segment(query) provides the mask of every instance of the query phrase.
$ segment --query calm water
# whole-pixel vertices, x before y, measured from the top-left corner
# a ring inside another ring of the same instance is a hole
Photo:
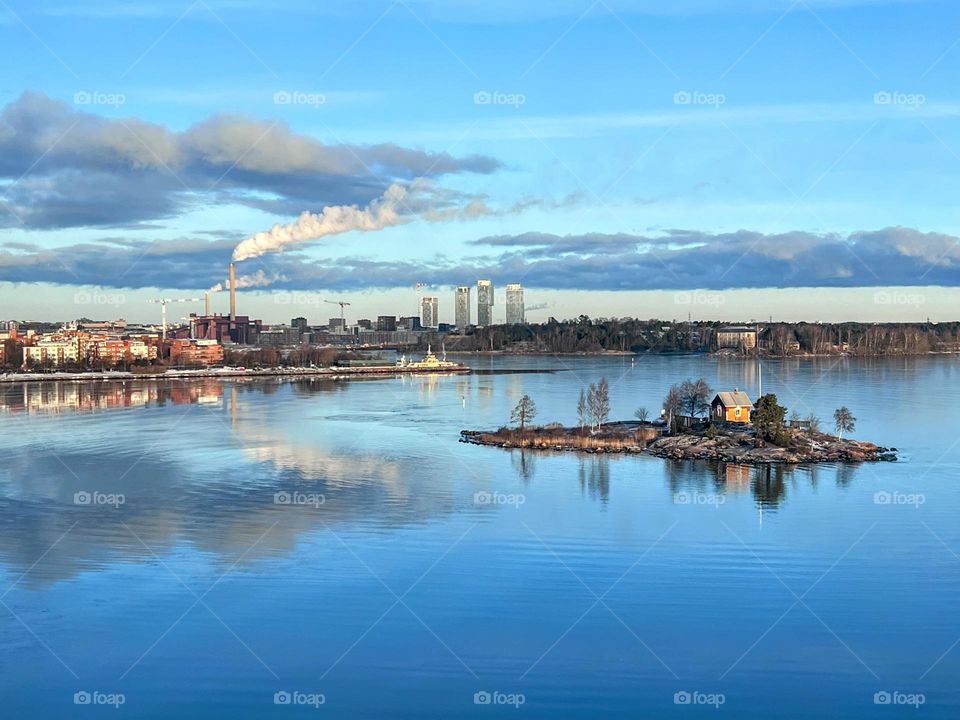
[[[902,463],[770,471],[668,463],[655,458],[524,454],[457,443],[461,427],[498,427],[524,392],[536,400],[540,421],[573,422],[579,387],[605,376],[611,381],[613,416],[629,418],[640,404],[657,409],[669,382],[704,374],[715,388],[756,390],[756,369],[749,363],[694,357],[626,359],[471,359],[472,364],[494,370],[552,368],[558,372],[329,382],[225,382],[7,386],[0,389],[0,695],[4,717],[260,718],[647,717],[958,717],[960,677],[960,486],[960,359],[767,362],[762,382],[789,407],[826,418],[842,403],[859,417],[856,436],[902,449]],[[885,691],[924,695],[922,708],[874,705],[874,694]],[[84,691],[98,704],[122,693],[122,707],[76,705],[74,695]],[[721,707],[675,704],[676,693],[695,693],[693,703],[723,700]],[[475,704],[475,693],[498,693],[491,705]]]

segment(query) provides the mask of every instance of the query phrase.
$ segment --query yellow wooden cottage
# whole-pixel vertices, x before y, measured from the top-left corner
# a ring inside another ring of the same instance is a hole
[[[732,392],[726,391],[720,392],[716,395],[711,404],[711,416],[715,421],[737,423],[749,423],[753,404],[746,392],[736,389]]]

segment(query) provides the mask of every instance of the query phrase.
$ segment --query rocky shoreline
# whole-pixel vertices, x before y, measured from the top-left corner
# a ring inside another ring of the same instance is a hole
[[[659,438],[645,449],[650,454],[661,458],[711,460],[741,464],[803,464],[826,463],[853,463],[897,460],[896,449],[883,447],[869,442],[841,438],[817,432],[797,433],[798,442],[788,447],[781,447],[769,444],[762,447],[754,447],[753,436],[746,433],[735,433],[719,435],[714,438],[687,433]]]
[[[756,446],[753,434],[746,431],[724,431],[712,437],[705,433],[685,432],[674,435],[665,435],[645,427],[591,436],[577,433],[575,429],[559,432],[555,429],[547,432],[534,429],[521,434],[513,430],[483,431],[462,430],[459,442],[511,449],[515,448],[551,451],[628,454],[647,454],[657,457],[676,460],[701,460],[754,465],[879,462],[897,460],[897,448],[888,448],[864,441],[845,439],[814,431],[796,432],[789,447],[781,447],[767,443],[760,447]]]

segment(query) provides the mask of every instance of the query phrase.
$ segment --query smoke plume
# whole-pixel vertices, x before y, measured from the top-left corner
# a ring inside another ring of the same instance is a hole
[[[259,270],[251,275],[238,276],[236,279],[236,289],[245,289],[268,286],[276,282],[288,280],[283,274],[267,275],[263,270]],[[229,289],[229,280],[217,283],[208,289],[207,292],[214,293],[224,291]]]
[[[271,230],[258,233],[240,243],[233,252],[233,260],[238,262],[283,249],[288,245],[310,241],[326,236],[354,231],[375,231],[408,222],[411,218],[402,214],[399,208],[407,194],[407,188],[399,183],[388,186],[382,196],[370,202],[368,206],[362,209],[357,206],[327,206],[319,213],[303,212],[294,223],[283,225],[277,224]],[[238,278],[238,288],[241,286]]]
[[[236,279],[236,289],[244,289],[260,287],[265,287],[277,282],[287,280],[286,276],[278,274],[268,275],[262,270],[258,270],[255,274],[239,276]]]

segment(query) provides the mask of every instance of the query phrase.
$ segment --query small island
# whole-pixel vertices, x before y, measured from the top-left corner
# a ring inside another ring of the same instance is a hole
[[[578,425],[570,428],[557,422],[534,427],[531,423],[538,413],[534,401],[527,394],[521,398],[511,415],[511,425],[490,431],[461,430],[460,442],[498,447],[595,453],[644,453],[663,458],[701,460],[758,465],[774,464],[853,463],[897,460],[896,449],[843,437],[855,429],[856,419],[848,407],[840,407],[832,414],[837,435],[822,432],[820,419],[812,415],[802,418],[796,413],[789,416],[774,394],[763,395],[754,402],[748,394],[738,389],[714,393],[704,379],[687,380],[669,389],[659,418],[650,421],[648,408],[638,408],[632,421],[609,421],[609,385],[605,379],[581,392],[577,409]]]

